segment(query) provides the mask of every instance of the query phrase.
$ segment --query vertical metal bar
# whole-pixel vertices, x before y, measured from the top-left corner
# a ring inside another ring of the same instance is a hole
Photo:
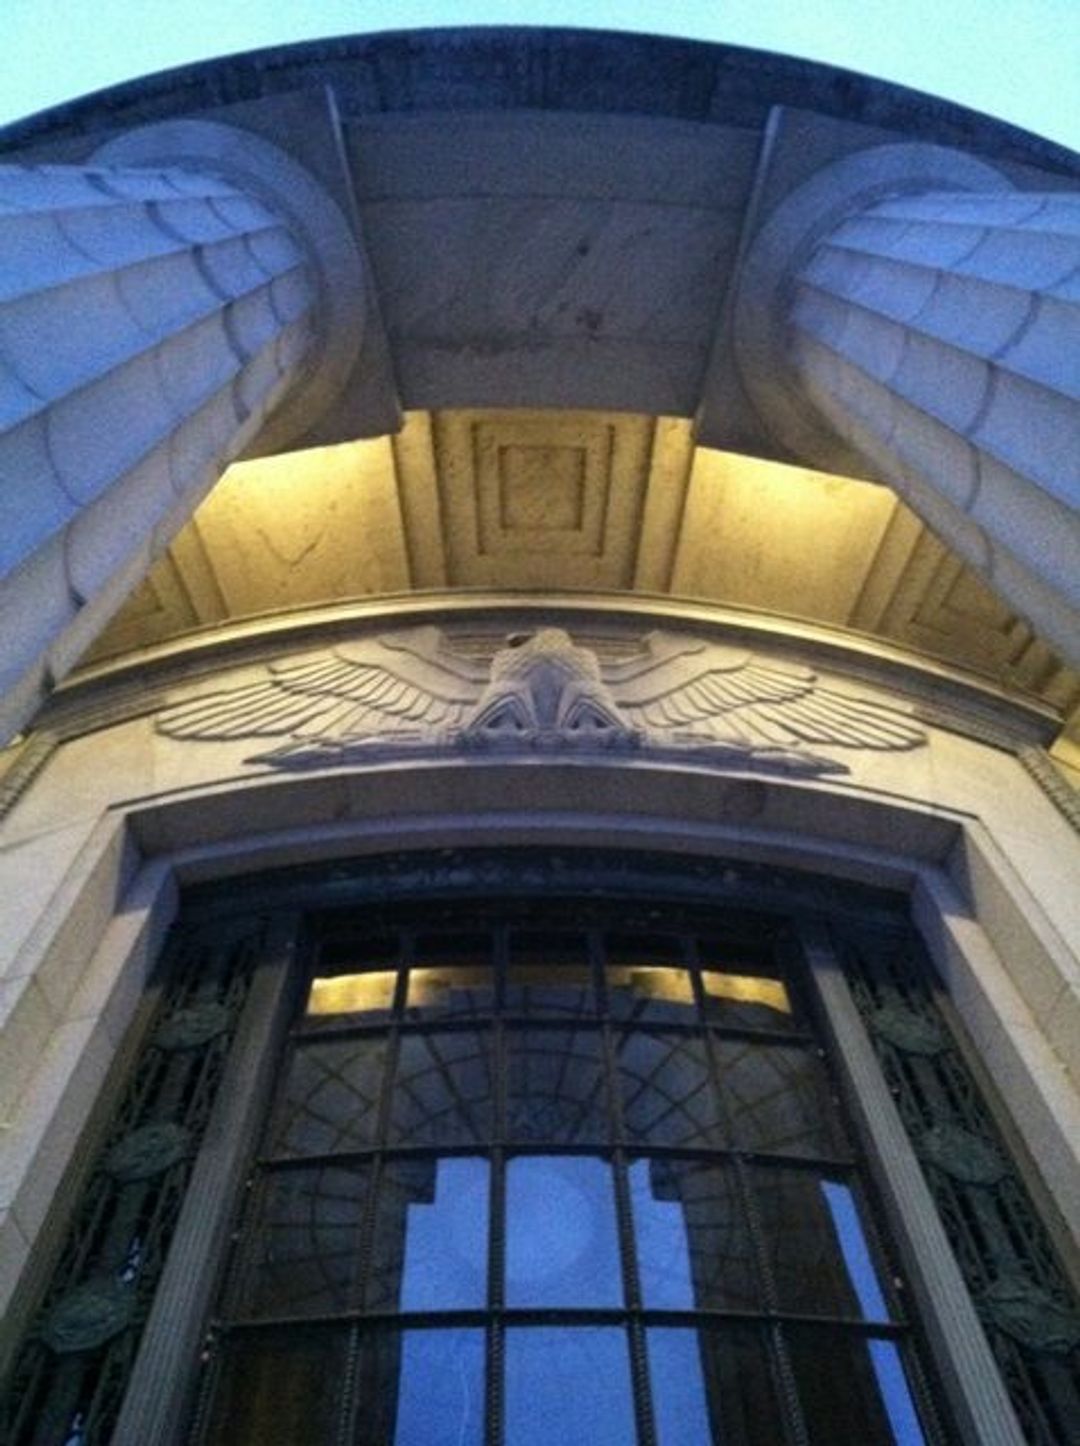
[[[870,1146],[868,1163],[890,1210],[892,1229],[917,1301],[920,1317],[964,1441],[972,1446],[1023,1446],[1024,1438],[915,1155],[846,982],[840,962],[822,925],[807,923],[801,929],[802,946],[836,1062],[844,1079],[849,1107]]]
[[[656,1438],[647,1360],[645,1333],[640,1316],[642,1303],[628,1175],[628,1153],[625,1147],[617,1085],[617,1059],[606,994],[596,996],[604,1001],[601,1027],[601,1059],[607,1098],[607,1116],[611,1138],[617,1142],[611,1156],[616,1203],[616,1214],[629,1342],[635,1417],[639,1446],[655,1446]],[[595,975],[603,975],[606,950],[598,931],[590,931],[590,951]]]
[[[237,1195],[241,1174],[263,1114],[264,1103],[271,1084],[279,1044],[287,1023],[287,1007],[299,930],[297,915],[273,918],[267,929],[231,1054],[192,1177],[110,1446],[167,1446],[179,1440],[185,1403],[198,1353],[199,1337],[212,1302],[228,1230],[230,1209]]]

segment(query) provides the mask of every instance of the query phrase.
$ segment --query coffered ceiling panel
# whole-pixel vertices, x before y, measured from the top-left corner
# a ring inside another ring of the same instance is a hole
[[[1004,685],[1033,692],[1068,714],[1080,697],[1078,680],[885,487],[694,446],[692,423],[681,419],[598,411],[472,409],[408,414],[400,433],[385,437],[236,464],[228,472],[100,640],[92,657],[110,656],[216,622],[328,602],[434,589],[633,591],[723,603],[860,631],[986,673]]]

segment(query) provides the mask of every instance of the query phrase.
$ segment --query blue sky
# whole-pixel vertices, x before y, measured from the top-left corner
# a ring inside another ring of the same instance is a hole
[[[0,0],[0,123],[130,77],[221,54],[332,34],[454,24],[553,24],[650,31],[751,46],[831,62],[951,98],[1080,149],[1080,0]]]

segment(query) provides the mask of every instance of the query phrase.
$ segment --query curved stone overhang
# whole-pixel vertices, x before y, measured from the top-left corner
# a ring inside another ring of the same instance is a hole
[[[31,117],[0,132],[4,158],[85,162],[115,135],[194,116],[254,131],[307,167],[353,219],[370,275],[369,331],[343,399],[288,440],[295,447],[395,432],[403,410],[438,407],[594,408],[693,418],[703,444],[874,478],[865,461],[827,431],[806,458],[757,411],[741,379],[730,312],[749,242],[785,197],[833,160],[866,148],[910,142],[978,156],[1023,189],[1058,188],[1080,176],[1080,160],[1063,148],[947,102],[828,66],[735,47],[632,34],[536,28],[477,28],[349,36],[227,57],[134,81]],[[271,431],[251,452],[279,450],[281,439]]]
[[[2,150],[62,142],[210,108],[264,99],[306,88],[331,86],[345,116],[519,110],[648,116],[712,125],[762,126],[773,106],[790,106],[843,120],[904,131],[912,138],[968,149],[988,157],[1047,167],[1067,176],[1080,176],[1080,160],[1068,149],[979,112],[916,90],[838,67],[743,47],[646,34],[539,27],[454,27],[348,35],[230,55],[129,81],[48,109],[0,129]]]

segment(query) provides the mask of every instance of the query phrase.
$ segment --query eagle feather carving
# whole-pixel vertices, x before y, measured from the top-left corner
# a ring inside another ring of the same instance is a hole
[[[812,748],[904,750],[925,742],[924,731],[900,710],[860,698],[822,683],[810,668],[774,661],[732,646],[661,632],[646,634],[634,658],[605,663],[558,627],[511,639],[486,663],[453,648],[438,628],[425,626],[342,644],[314,654],[269,665],[265,679],[174,704],[158,714],[157,730],[170,737],[221,741],[244,738],[284,740],[250,759],[281,768],[295,768],[419,750],[633,750],[767,766],[804,773],[847,771],[844,764],[814,752]]]

